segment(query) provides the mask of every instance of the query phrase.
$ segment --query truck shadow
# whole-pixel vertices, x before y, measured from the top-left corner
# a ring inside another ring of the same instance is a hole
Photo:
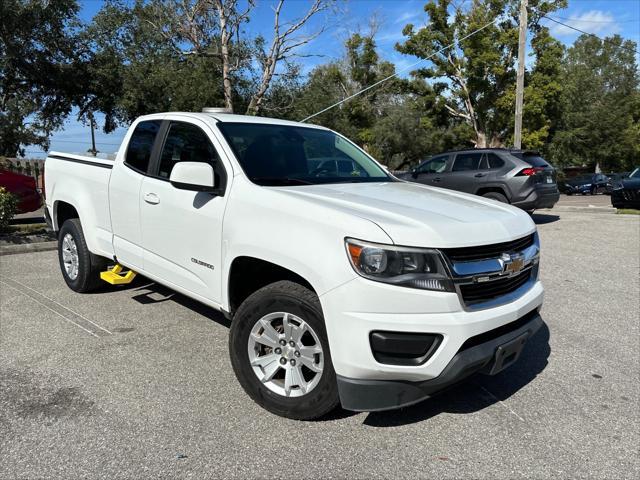
[[[521,357],[515,364],[496,376],[475,375],[458,385],[413,406],[391,411],[369,413],[364,420],[365,425],[376,427],[392,427],[406,425],[424,421],[443,413],[464,414],[473,413],[505,400],[535,379],[547,366],[550,353],[549,339],[551,334],[545,322],[540,330],[529,340]],[[232,322],[220,312],[199,302],[143,277],[137,277],[132,284],[123,287],[134,291],[132,299],[144,305],[172,301],[229,329]],[[339,408],[319,419],[319,421],[334,421],[359,414]]]
[[[463,414],[473,413],[505,400],[535,379],[547,366],[551,349],[549,344],[550,332],[545,322],[542,327],[529,341],[521,357],[514,365],[495,376],[475,375],[458,385],[418,404],[401,409],[383,412],[373,412],[368,414],[363,423],[368,426],[381,427],[393,427],[411,424],[427,420],[442,413]]]
[[[142,277],[139,281],[137,277],[132,283],[130,288],[135,288],[136,294],[130,298],[144,305],[160,303],[168,301],[174,302],[211,320],[227,328],[231,327],[231,321],[224,316],[221,312],[215,309],[183,295],[159,284],[153,282]]]
[[[544,224],[551,223],[558,221],[560,219],[559,215],[538,213],[536,212],[531,215],[531,217],[535,224],[538,225]]]

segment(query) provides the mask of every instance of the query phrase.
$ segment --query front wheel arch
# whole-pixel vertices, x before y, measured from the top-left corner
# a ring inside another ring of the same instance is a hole
[[[303,286],[317,295],[318,293],[307,279],[295,272],[289,269],[268,261],[259,258],[247,256],[239,256],[234,259],[230,266],[228,276],[227,290],[228,306],[230,315],[233,316],[241,304],[253,293],[270,284],[280,281],[288,281]]]

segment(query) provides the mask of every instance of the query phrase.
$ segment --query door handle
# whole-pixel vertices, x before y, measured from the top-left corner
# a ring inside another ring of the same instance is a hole
[[[441,178],[439,177],[437,177],[433,179],[433,182],[437,182],[436,183],[441,181]]]
[[[154,193],[145,193],[144,198],[145,202],[149,203],[150,204],[159,204],[160,200],[158,196]]]
[[[475,177],[483,177],[487,174],[483,173],[478,173],[473,176]]]

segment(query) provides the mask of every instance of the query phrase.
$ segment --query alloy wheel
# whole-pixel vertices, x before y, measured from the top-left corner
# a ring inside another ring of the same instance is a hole
[[[321,343],[317,334],[303,319],[293,314],[285,312],[274,312],[264,316],[256,322],[249,335],[248,346],[249,361],[256,376],[269,390],[286,397],[299,397],[309,393],[318,385],[324,368],[324,355]]]

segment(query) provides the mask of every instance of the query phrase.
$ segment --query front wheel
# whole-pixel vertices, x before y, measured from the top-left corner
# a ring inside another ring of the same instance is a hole
[[[277,415],[300,420],[311,420],[322,416],[335,408],[339,400],[335,373],[332,366],[325,325],[319,301],[315,293],[300,285],[289,281],[280,281],[262,288],[247,298],[238,309],[232,321],[229,343],[232,366],[240,384],[249,396],[259,405]]]
[[[88,249],[83,233],[82,227],[79,219],[71,219],[65,221],[60,230],[58,236],[58,253],[60,266],[63,277],[68,286],[73,290],[80,293],[88,292],[94,290],[101,284],[100,275],[100,271],[105,267],[107,263],[106,259],[93,255]]]

